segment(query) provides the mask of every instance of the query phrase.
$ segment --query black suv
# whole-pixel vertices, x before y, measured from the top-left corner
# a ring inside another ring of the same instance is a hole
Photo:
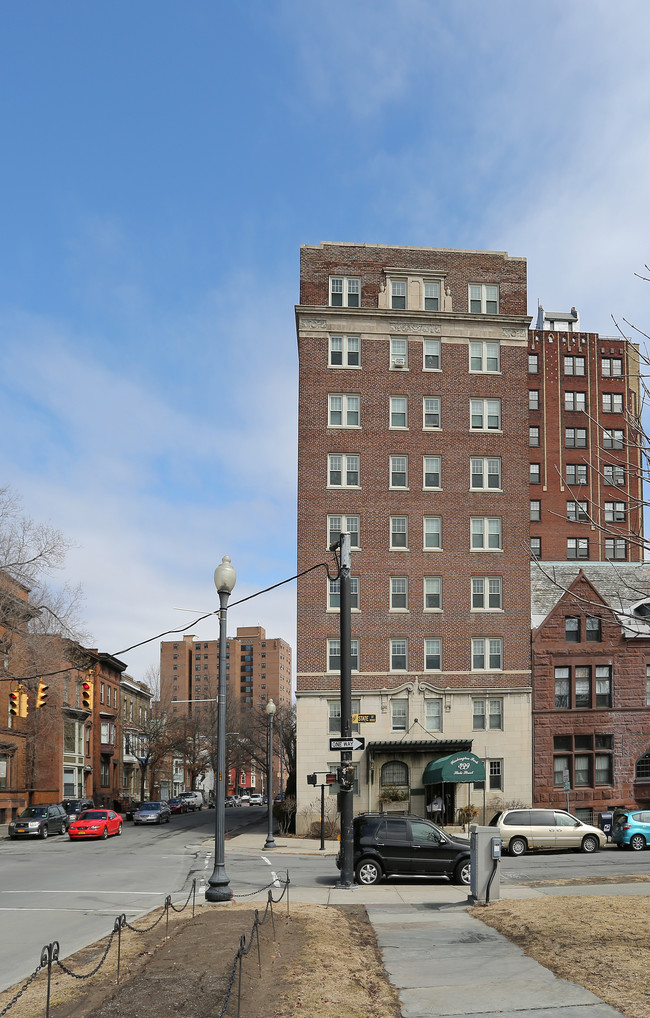
[[[395,875],[411,876],[444,876],[456,883],[468,885],[470,881],[470,845],[467,839],[452,837],[430,822],[416,815],[398,814],[367,813],[356,816],[353,821],[354,867],[357,884],[373,885],[383,878]],[[335,862],[341,868],[341,853]]]
[[[87,809],[94,809],[94,801],[90,798],[69,798],[62,801],[61,805],[68,816],[68,821],[70,822],[77,819],[80,814]]]

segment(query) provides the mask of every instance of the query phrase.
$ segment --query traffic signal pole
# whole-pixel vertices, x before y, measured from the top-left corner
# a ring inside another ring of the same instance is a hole
[[[349,533],[341,533],[340,538],[340,669],[341,737],[350,739],[352,735],[351,645],[351,546]],[[346,781],[340,793],[341,843],[341,866],[338,887],[347,888],[354,886],[353,842],[353,782]],[[352,750],[341,750],[341,771],[351,768]]]

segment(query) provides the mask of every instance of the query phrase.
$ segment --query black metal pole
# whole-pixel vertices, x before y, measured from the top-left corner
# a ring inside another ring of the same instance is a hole
[[[217,772],[215,784],[215,853],[214,870],[209,880],[205,895],[206,901],[215,902],[230,900],[231,896],[228,878],[225,867],[225,763],[226,721],[226,655],[227,633],[227,607],[230,591],[219,589],[220,611],[218,696],[217,733]]]
[[[340,693],[341,699],[341,737],[348,739],[352,738],[351,641],[351,595],[350,586],[351,555],[350,534],[341,532],[340,539],[340,631],[341,655]],[[354,883],[353,846],[353,787],[343,790],[340,797],[341,835],[341,865],[339,887],[351,887]],[[349,767],[352,759],[352,750],[341,750],[341,767]]]
[[[268,774],[267,778],[268,790],[267,831],[267,837],[263,847],[266,849],[271,849],[276,847],[273,835],[273,724],[274,712],[268,714],[269,718],[269,742],[268,765]]]

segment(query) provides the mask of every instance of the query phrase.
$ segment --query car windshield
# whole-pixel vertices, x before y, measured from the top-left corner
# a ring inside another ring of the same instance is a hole
[[[161,803],[157,802],[149,802],[147,803],[143,803],[141,807],[140,806],[140,811],[159,811],[161,808]]]
[[[104,811],[94,810],[87,810],[82,813],[78,819],[80,820],[101,819],[105,819],[106,815]]]
[[[62,803],[63,808],[67,811],[73,811],[78,810],[81,806],[81,800],[64,800]]]
[[[48,812],[47,807],[28,807],[20,814],[21,818],[39,818],[46,817]]]

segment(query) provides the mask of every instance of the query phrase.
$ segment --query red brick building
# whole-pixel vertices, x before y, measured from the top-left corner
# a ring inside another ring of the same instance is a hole
[[[487,762],[487,796],[530,798],[530,688],[528,502],[526,263],[503,253],[328,243],[301,249],[301,303],[296,309],[299,363],[298,570],[333,559],[327,548],[342,529],[352,534],[352,638],[354,707],[378,717],[373,729],[364,729],[368,750],[356,762],[356,807],[375,808],[383,787],[399,785],[420,812],[433,791],[422,787],[422,766],[463,744]],[[298,781],[299,813],[305,773],[331,768],[327,736],[338,730],[339,646],[338,586],[320,568],[299,579],[297,617]],[[445,789],[448,815],[470,795],[483,805],[486,789],[455,790]]]

